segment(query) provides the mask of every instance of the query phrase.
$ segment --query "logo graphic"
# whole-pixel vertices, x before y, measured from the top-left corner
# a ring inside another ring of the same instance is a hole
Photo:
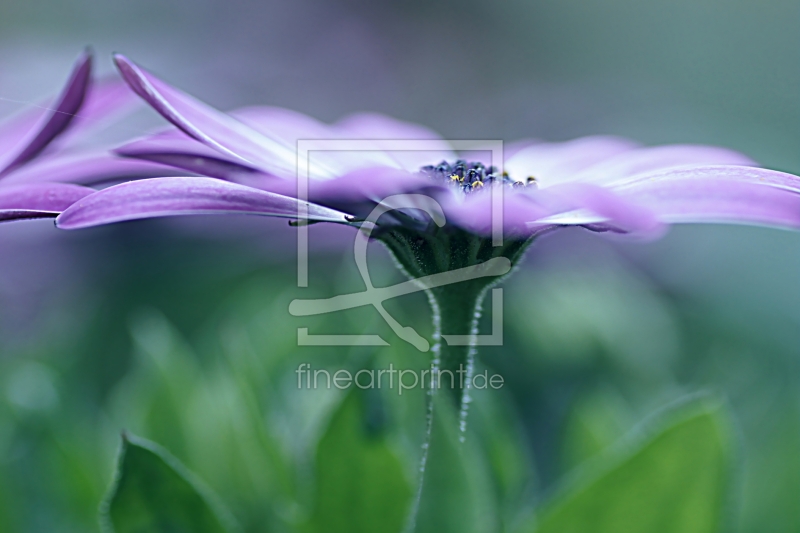
[[[446,224],[444,212],[438,202],[429,196],[418,194],[398,194],[382,199],[363,222],[361,231],[357,231],[354,246],[355,263],[367,290],[361,292],[339,295],[324,299],[297,299],[291,302],[289,310],[293,316],[308,316],[336,312],[363,306],[372,305],[398,337],[424,352],[430,350],[430,343],[413,328],[401,325],[383,306],[383,302],[389,299],[428,289],[480,278],[502,276],[510,271],[511,263],[506,257],[496,257],[483,263],[399,283],[390,287],[377,288],[372,284],[367,265],[367,248],[370,236],[381,216],[389,211],[410,208],[425,211],[440,228]],[[298,199],[308,201],[310,154],[313,150],[344,151],[375,150],[375,141],[342,140],[298,140]],[[390,344],[378,335],[313,335],[308,333],[308,328],[298,328],[298,344],[320,346],[385,346]],[[475,340],[478,345],[502,345],[502,289],[496,287],[492,292],[492,334],[478,335]],[[493,161],[498,168],[502,163],[502,141],[461,141],[449,141],[449,145],[460,151],[491,151]],[[306,287],[308,283],[308,225],[299,225],[298,230],[298,287]],[[502,245],[502,187],[492,187],[492,241],[494,246]],[[405,141],[381,141],[381,149],[427,151],[440,149],[441,141]],[[443,339],[449,345],[469,345],[471,335],[443,335]]]

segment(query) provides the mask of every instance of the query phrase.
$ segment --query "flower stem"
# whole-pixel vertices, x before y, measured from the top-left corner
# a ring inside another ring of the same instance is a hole
[[[445,389],[445,394],[451,398],[454,408],[459,414],[459,430],[463,433],[466,427],[467,416],[470,400],[469,391],[472,382],[476,353],[476,338],[478,331],[478,324],[481,314],[481,304],[488,287],[485,283],[475,283],[466,282],[432,289],[428,294],[434,316],[434,353],[433,364],[434,393],[439,389]],[[442,335],[468,335],[470,340],[467,345],[449,345]]]
[[[465,440],[471,387],[476,355],[477,337],[482,303],[489,288],[503,277],[482,277],[425,289],[432,310],[433,334],[431,383],[428,392],[426,427],[421,459],[419,489],[410,513],[406,532],[427,531],[425,524],[430,525],[431,509],[423,502],[435,488],[436,482],[429,486],[430,468],[436,470],[433,477],[451,479],[455,484],[463,473],[448,471],[459,463],[446,459],[453,453],[459,453],[459,445]],[[482,264],[499,257],[506,257],[514,266],[521,257],[532,239],[509,240],[501,247],[494,247],[490,240],[460,232],[443,232],[433,235],[409,233],[401,230],[384,233],[381,240],[391,252],[399,267],[410,279]],[[451,335],[466,336],[469,341],[462,345],[450,344],[445,337]],[[442,417],[441,409],[452,410],[458,417]],[[448,448],[448,433],[456,437],[455,448]],[[429,459],[438,463],[427,464]]]

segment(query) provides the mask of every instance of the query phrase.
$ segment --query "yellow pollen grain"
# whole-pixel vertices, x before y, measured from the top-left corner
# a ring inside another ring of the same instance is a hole
[[[479,188],[484,186],[484,183],[481,181],[480,180],[473,182],[471,186],[473,187],[471,188]]]
[[[455,181],[462,182],[463,180],[463,178],[458,176],[457,174],[452,174],[450,177],[451,181]]]

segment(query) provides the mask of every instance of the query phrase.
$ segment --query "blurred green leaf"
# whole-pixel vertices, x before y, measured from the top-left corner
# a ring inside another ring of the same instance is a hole
[[[131,318],[131,333],[136,350],[132,368],[114,392],[111,410],[115,427],[126,427],[139,434],[146,434],[174,453],[192,464],[195,472],[225,496],[240,523],[247,530],[282,521],[275,514],[290,515],[294,476],[291,464],[284,457],[273,432],[275,424],[268,420],[261,407],[280,403],[271,394],[275,390],[262,380],[253,363],[256,356],[249,353],[247,343],[239,337],[237,345],[225,347],[226,359],[203,358],[202,350],[190,344],[166,316],[154,309],[143,309]]]
[[[561,456],[565,471],[569,471],[586,461],[601,454],[629,430],[634,419],[626,402],[617,389],[609,386],[601,386],[578,397],[573,406],[565,424]]]
[[[474,435],[468,433],[466,441],[461,443],[457,418],[449,401],[440,394],[436,397],[432,428],[414,532],[419,533],[489,533],[498,529],[495,504],[494,488],[487,472],[486,457],[475,448]]]
[[[584,271],[568,268],[558,268],[534,276],[517,278],[512,281],[515,291],[536,296],[511,300],[510,325],[528,345],[538,348],[527,352],[528,356],[560,366],[591,366],[599,364],[609,364],[637,375],[639,379],[659,379],[669,372],[678,355],[677,326],[673,311],[652,283],[624,266],[608,260],[597,258],[594,268]]]
[[[367,392],[353,390],[345,398],[333,416],[329,426],[319,443],[316,456],[316,499],[310,530],[325,533],[368,533],[379,531],[387,533],[400,532],[405,524],[412,495],[412,488],[399,458],[389,446],[380,421],[371,416],[375,398],[367,405]]]
[[[156,444],[130,435],[124,435],[118,462],[118,470],[115,484],[101,509],[101,519],[106,530],[118,533],[150,533],[159,532],[182,533],[221,533],[237,531],[233,521],[213,494],[173,456]]]
[[[483,390],[473,389],[471,393],[472,401],[470,405],[467,439],[477,438],[490,469],[497,500],[501,505],[503,523],[511,523],[516,519],[522,505],[530,499],[525,497],[527,492],[535,487],[536,473],[532,457],[514,406],[508,397],[499,390]]]
[[[150,308],[141,308],[129,318],[130,331],[135,353],[130,371],[115,389],[111,398],[111,410],[117,426],[127,428],[135,433],[146,434],[172,452],[182,457],[188,457],[190,435],[186,435],[185,426],[192,397],[204,389],[206,375],[194,350],[166,316],[158,310]]]
[[[709,533],[721,530],[729,476],[731,439],[721,403],[707,398],[683,405],[671,413],[662,431],[642,445],[621,458],[616,465],[574,488],[549,506],[541,515],[536,533],[605,533]]]
[[[14,531],[15,527],[12,527],[14,515],[16,514],[11,504],[12,500],[9,491],[10,487],[7,487],[4,482],[0,482],[0,531]],[[6,480],[8,477],[4,471],[0,470],[0,479]]]
[[[750,423],[744,436],[748,457],[742,469],[742,491],[740,525],[740,532],[787,531],[800,531],[800,506],[797,501],[800,490],[800,413],[795,389],[787,387],[767,402],[748,401],[746,408],[751,411]],[[773,385],[780,381],[776,378],[768,382]]]

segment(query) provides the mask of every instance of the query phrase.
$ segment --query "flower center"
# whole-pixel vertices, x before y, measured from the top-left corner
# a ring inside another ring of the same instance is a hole
[[[488,185],[499,184],[515,188],[529,186],[536,186],[536,180],[532,177],[528,177],[526,182],[514,180],[505,171],[501,174],[495,166],[487,167],[479,162],[468,162],[464,160],[458,160],[453,163],[443,161],[436,165],[428,165],[421,168],[420,173],[434,180],[447,183],[467,193],[474,191]]]

